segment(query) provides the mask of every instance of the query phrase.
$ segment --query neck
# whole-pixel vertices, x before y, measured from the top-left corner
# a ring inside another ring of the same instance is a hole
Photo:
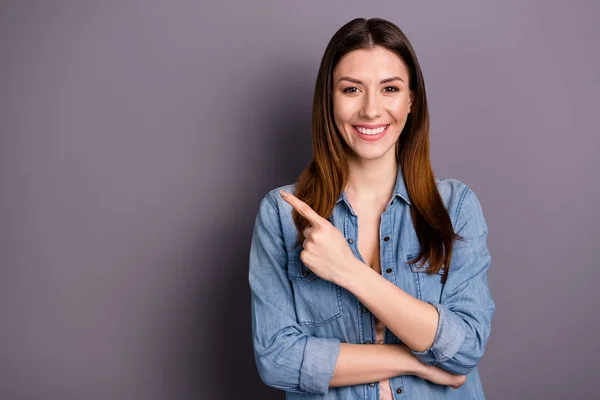
[[[378,200],[385,201],[390,199],[394,188],[398,169],[398,164],[396,160],[394,152],[390,152],[385,156],[375,160],[357,159],[348,159],[349,178],[345,189],[347,196],[357,200],[361,202],[366,201],[370,202]]]

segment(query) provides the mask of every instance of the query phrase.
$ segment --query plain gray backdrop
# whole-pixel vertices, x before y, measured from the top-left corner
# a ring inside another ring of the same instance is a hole
[[[235,1],[12,1],[0,1],[0,399],[283,399],[284,393],[264,386],[256,371],[251,344],[248,262],[251,234],[260,199],[272,188],[294,182],[311,157],[311,107],[316,74],[325,46],[337,29],[355,17],[382,17],[396,23],[410,38],[423,69],[431,112],[431,155],[436,177],[461,179],[479,195],[489,227],[488,243],[493,258],[488,280],[497,306],[492,332],[480,369],[487,399],[588,399],[600,397],[598,323],[600,162],[599,111],[600,73],[598,1]]]

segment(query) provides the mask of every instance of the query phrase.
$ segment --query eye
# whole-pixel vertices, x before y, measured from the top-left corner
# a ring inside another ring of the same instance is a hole
[[[357,88],[355,87],[348,87],[343,89],[343,93],[354,93],[356,92]],[[352,90],[352,89],[356,89],[356,90]]]
[[[384,88],[385,91],[390,92],[395,92],[399,91],[399,88],[398,88],[394,86],[389,86]],[[385,90],[386,89],[394,89],[392,90]]]

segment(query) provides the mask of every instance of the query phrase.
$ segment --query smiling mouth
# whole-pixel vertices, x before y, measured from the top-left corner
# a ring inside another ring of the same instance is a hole
[[[353,125],[353,128],[357,130],[360,133],[364,135],[370,135],[374,136],[382,133],[389,127],[389,123],[385,125],[379,125],[372,128],[368,128],[364,126],[360,125]]]

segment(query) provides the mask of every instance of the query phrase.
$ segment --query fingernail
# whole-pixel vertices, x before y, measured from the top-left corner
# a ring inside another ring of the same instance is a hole
[[[280,190],[279,192],[280,194],[283,198],[287,197],[287,193],[284,191]]]

